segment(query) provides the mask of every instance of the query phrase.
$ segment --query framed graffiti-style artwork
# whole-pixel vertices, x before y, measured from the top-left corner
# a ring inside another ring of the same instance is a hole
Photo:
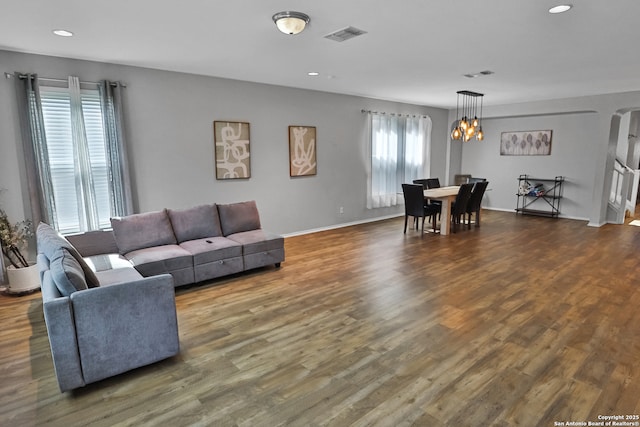
[[[235,179],[247,179],[251,177],[250,158],[250,127],[249,123],[242,122],[214,121],[215,163],[216,179],[220,180]]]
[[[294,177],[316,175],[317,171],[316,144],[316,128],[308,126],[289,126],[289,144],[290,176]]]

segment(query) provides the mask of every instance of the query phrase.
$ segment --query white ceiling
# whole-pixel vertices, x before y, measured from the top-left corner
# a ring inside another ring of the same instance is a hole
[[[457,90],[485,92],[484,103],[490,105],[617,92],[640,90],[640,57],[638,50],[640,0],[570,0],[575,7],[567,13],[552,16],[547,10],[561,0],[321,0],[185,0],[173,2],[154,0],[111,0],[102,2],[87,0],[0,0],[0,49],[108,62],[340,93],[447,108],[455,107]],[[292,37],[278,32],[271,18],[273,14],[285,10],[295,10],[308,14],[312,21],[303,33]],[[369,33],[341,43],[325,39],[324,35],[351,25]],[[71,39],[53,36],[52,29],[68,29],[76,34]],[[462,74],[493,70],[495,75],[469,79]],[[1,70],[2,72],[34,71],[47,78],[46,70]],[[320,72],[317,77],[306,76],[309,71]]]

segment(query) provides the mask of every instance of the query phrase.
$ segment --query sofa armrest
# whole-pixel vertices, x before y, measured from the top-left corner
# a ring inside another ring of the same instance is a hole
[[[179,352],[179,343],[173,280],[171,275],[165,274],[141,279],[137,281],[90,289],[73,293],[70,297],[74,315],[79,356],[81,361],[84,380],[87,384],[105,378],[173,356]]]
[[[62,392],[84,386],[84,381],[78,352],[73,315],[69,297],[56,297],[58,298],[43,301],[43,310],[50,346],[54,368],[59,387]]]

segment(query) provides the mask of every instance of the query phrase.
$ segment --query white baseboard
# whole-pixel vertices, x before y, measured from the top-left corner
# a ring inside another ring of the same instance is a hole
[[[488,207],[482,206],[483,209],[496,211],[509,212],[515,213],[515,209],[508,209],[500,208]],[[566,219],[584,221],[589,221],[589,218],[578,217],[570,216],[566,216],[561,214],[558,218]],[[590,225],[592,224],[587,224]]]
[[[380,221],[404,216],[404,213],[400,213],[379,217],[371,218],[345,223],[341,223],[322,227],[283,234],[283,237],[291,237],[309,234],[352,226],[362,224]],[[505,212],[510,212],[515,214],[515,209],[510,209],[487,207],[482,206],[482,209]],[[567,219],[585,221],[589,221],[589,218],[562,216],[561,214],[560,218]],[[594,225],[590,221],[587,226],[599,227],[605,224]]]
[[[304,230],[287,234],[283,234],[283,237],[291,237],[309,234],[324,231],[347,227],[355,225],[380,221],[388,219],[400,217],[404,216],[404,213],[394,214],[385,216],[372,218],[345,223],[336,224],[328,226],[312,229]]]
[[[587,226],[592,227],[601,227],[608,223],[607,222],[597,223],[589,222],[587,225]]]

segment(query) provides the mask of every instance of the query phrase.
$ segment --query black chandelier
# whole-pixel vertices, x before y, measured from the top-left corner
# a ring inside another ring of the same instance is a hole
[[[460,140],[467,142],[475,136],[476,140],[481,141],[484,139],[484,135],[481,124],[482,118],[482,102],[484,94],[464,90],[457,92],[458,96],[457,101],[455,126],[451,134],[453,140]],[[477,110],[478,104],[478,98],[480,98],[480,118],[478,118]],[[460,97],[462,94],[462,112],[460,117]]]

